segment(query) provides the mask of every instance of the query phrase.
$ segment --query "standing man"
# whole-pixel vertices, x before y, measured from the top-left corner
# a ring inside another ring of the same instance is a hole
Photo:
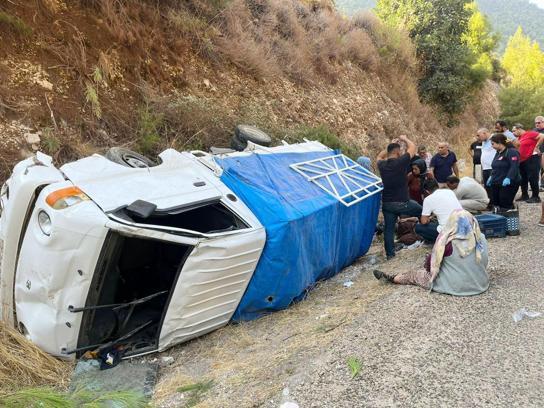
[[[430,167],[430,163],[432,158],[431,154],[427,152],[426,146],[422,145],[421,144],[418,148],[417,155],[415,155],[412,159],[412,163],[419,159],[424,160],[426,165],[427,169]]]
[[[508,141],[513,143],[516,139],[516,136],[509,130],[507,125],[505,121],[501,120],[497,120],[495,123],[495,131],[498,133],[503,133],[506,137]]]
[[[473,164],[473,178],[479,182],[482,183],[481,157],[482,147],[482,143],[479,139],[478,135],[476,135],[475,141],[471,144],[469,150],[469,154],[472,158]]]
[[[416,224],[415,232],[422,237],[428,242],[434,243],[442,229],[446,224],[452,212],[458,209],[463,209],[454,192],[449,189],[440,189],[436,180],[432,179],[425,180],[423,189],[426,196],[423,202],[423,208],[420,223]],[[437,222],[431,222],[430,218],[433,213],[437,217]]]
[[[430,171],[431,176],[436,180],[441,188],[447,187],[446,186],[447,177],[454,173],[458,178],[459,172],[457,164],[457,159],[455,153],[451,152],[449,148],[449,144],[445,142],[438,143],[438,153],[434,155],[431,160]]]
[[[520,165],[519,167],[521,178],[521,186],[522,196],[515,201],[525,201],[529,203],[540,203],[539,190],[540,166],[540,156],[539,147],[544,140],[544,133],[540,134],[535,131],[525,131],[522,124],[515,124],[513,128],[515,134],[519,142]],[[531,199],[528,194],[528,184],[531,188],[532,196]]]
[[[401,135],[399,138],[394,140],[388,145],[386,150],[381,152],[377,158],[377,164],[383,183],[384,189],[382,193],[382,209],[384,220],[384,243],[387,260],[395,257],[394,238],[395,228],[397,220],[400,215],[415,216],[420,217],[422,208],[417,202],[409,199],[408,187],[406,174],[409,172],[411,159],[416,154],[416,147],[414,143],[408,139],[405,135]],[[407,145],[406,153],[401,155],[401,147],[399,142],[403,142]]]
[[[537,116],[535,119],[535,127],[533,130],[539,133],[544,133],[544,116]],[[541,168],[544,169],[544,144],[541,144],[539,150],[542,155],[541,156]],[[544,180],[540,179],[540,187],[543,188],[544,186]],[[544,206],[543,209],[544,211]]]
[[[493,148],[491,142],[491,134],[487,128],[481,128],[477,132],[479,139],[482,143],[481,154],[482,178],[482,182],[490,200],[488,208],[492,208],[492,196],[491,187],[487,185],[488,180],[491,175],[492,167],[492,163],[495,156],[496,152]]]

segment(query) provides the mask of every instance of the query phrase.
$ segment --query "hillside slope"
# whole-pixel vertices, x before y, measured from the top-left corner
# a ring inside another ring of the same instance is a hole
[[[445,128],[431,107],[419,103],[416,90],[417,68],[407,42],[395,51],[373,20],[350,22],[332,12],[294,2],[260,1],[257,9],[252,2],[236,0],[215,9],[202,1],[166,2],[159,8],[146,1],[127,2],[107,0],[85,1],[78,5],[58,0],[38,0],[35,6],[22,1],[13,1],[0,5],[0,84],[0,179],[4,179],[16,161],[38,148],[52,155],[60,163],[120,144],[152,155],[168,146],[181,149],[228,145],[234,126],[242,122],[260,126],[276,139],[292,141],[325,133],[338,135],[343,147],[356,154],[374,155],[384,144],[386,139],[405,132],[423,144],[442,139],[458,142],[471,136],[476,127],[489,122],[497,115],[498,108],[492,85],[483,91],[460,121],[460,128]]]

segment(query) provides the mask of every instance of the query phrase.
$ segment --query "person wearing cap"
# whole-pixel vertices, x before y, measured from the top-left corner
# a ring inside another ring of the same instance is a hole
[[[514,133],[517,137],[519,142],[520,166],[521,184],[521,197],[515,201],[525,201],[529,203],[540,203],[539,190],[540,156],[539,147],[544,140],[544,135],[534,131],[525,131],[523,125],[518,123],[513,126]],[[529,184],[531,188],[532,198],[528,194],[528,188]]]

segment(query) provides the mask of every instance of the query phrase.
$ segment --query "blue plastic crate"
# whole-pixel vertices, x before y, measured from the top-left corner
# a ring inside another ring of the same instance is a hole
[[[505,216],[494,214],[483,214],[475,216],[478,221],[480,228],[482,232],[487,238],[496,237],[505,237],[507,232],[507,220]]]

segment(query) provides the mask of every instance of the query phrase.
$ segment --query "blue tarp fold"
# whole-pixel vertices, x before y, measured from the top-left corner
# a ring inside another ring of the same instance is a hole
[[[373,237],[380,204],[380,194],[376,194],[354,205],[347,207],[293,170],[288,166],[295,163],[331,156],[337,152],[313,152],[307,153],[252,154],[245,156],[216,159],[224,171],[221,180],[249,207],[266,229],[267,238],[263,252],[251,281],[233,317],[234,320],[252,320],[268,312],[286,308],[295,301],[300,300],[317,281],[330,278],[368,251]]]

